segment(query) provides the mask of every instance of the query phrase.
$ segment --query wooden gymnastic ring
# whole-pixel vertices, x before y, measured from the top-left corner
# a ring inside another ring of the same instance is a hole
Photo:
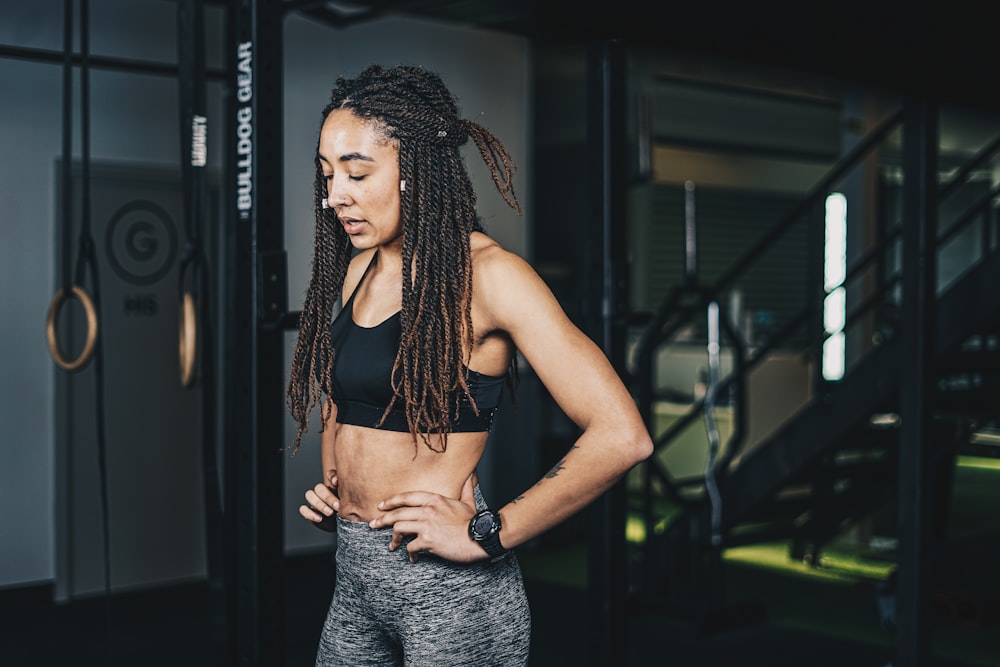
[[[53,358],[60,367],[68,371],[75,371],[81,369],[90,359],[95,351],[98,332],[98,318],[92,300],[84,289],[74,285],[69,291],[63,290],[58,291],[50,304],[47,316],[46,328],[48,345]],[[83,349],[79,356],[74,360],[70,361],[65,358],[60,348],[56,330],[59,314],[62,305],[69,295],[79,300],[84,309],[87,322],[87,334]]]
[[[189,292],[184,292],[182,299],[179,320],[179,345],[180,379],[181,385],[186,388],[192,385],[195,375],[195,366],[197,347],[197,320],[194,296]]]

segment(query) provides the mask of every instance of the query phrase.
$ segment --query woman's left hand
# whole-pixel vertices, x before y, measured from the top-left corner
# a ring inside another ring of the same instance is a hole
[[[421,553],[429,553],[451,561],[468,562],[485,559],[487,555],[483,548],[469,538],[468,527],[476,509],[471,476],[463,486],[460,499],[456,500],[435,493],[416,491],[400,493],[381,502],[378,506],[383,513],[370,522],[371,528],[393,527],[393,534],[389,546],[390,552],[398,549],[408,535],[414,537],[406,546],[411,562],[416,562]]]

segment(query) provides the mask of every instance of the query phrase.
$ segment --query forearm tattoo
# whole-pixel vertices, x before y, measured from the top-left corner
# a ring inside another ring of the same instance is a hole
[[[549,472],[544,475],[544,479],[551,479],[555,477],[565,468],[566,462],[566,457],[563,457],[560,461],[555,464],[549,471]],[[574,445],[570,447],[570,452],[576,449],[578,445]]]
[[[554,479],[566,466],[566,457],[564,457],[552,467],[535,486],[536,486],[546,479]],[[524,498],[524,494],[520,494],[510,503],[513,504]],[[569,452],[571,452],[578,447],[577,445],[571,445]]]
[[[565,465],[565,459],[562,459],[551,468],[544,476],[545,479],[551,479],[557,476],[560,471],[564,469]]]

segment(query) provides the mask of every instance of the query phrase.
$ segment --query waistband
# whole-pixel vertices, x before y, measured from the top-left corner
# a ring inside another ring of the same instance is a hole
[[[358,401],[335,399],[337,410],[337,423],[346,424],[397,432],[409,432],[405,412],[395,408],[386,415],[384,423],[378,425],[386,408]],[[481,410],[476,414],[472,407],[464,404],[459,407],[458,418],[452,422],[452,432],[490,432],[497,408]]]

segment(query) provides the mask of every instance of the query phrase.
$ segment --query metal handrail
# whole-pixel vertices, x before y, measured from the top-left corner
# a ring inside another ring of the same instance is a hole
[[[764,254],[773,243],[795,225],[809,209],[824,200],[832,186],[879,144],[902,122],[902,110],[898,110],[883,121],[847,154],[835,163],[823,178],[754,246],[747,252],[712,286],[696,288],[697,304],[680,310],[688,311],[688,317],[671,318],[678,310],[678,303],[684,294],[692,291],[691,285],[682,285],[671,291],[640,339],[637,350],[637,363],[640,388],[640,406],[649,423],[651,416],[647,403],[652,401],[651,376],[652,359],[655,349],[689,322],[693,313],[698,312],[721,294],[730,283]],[[738,375],[743,376],[759,363],[776,344],[791,335],[816,308],[808,303],[805,309],[792,319],[793,327],[786,326],[753,356],[741,360],[742,369]],[[699,401],[654,442],[655,449],[665,446],[703,412],[703,401]],[[875,258],[894,237],[890,235],[879,245],[879,251],[867,253],[858,266],[853,266],[849,275],[854,275]],[[731,442],[726,455],[719,460],[720,467],[726,465],[738,451],[740,443]],[[738,380],[744,380],[734,372],[720,383],[720,390],[727,390]],[[680,497],[675,489],[667,488],[671,497]],[[735,410],[741,413],[745,411],[739,400]]]
[[[670,292],[641,337],[637,349],[637,379],[640,386],[640,406],[644,416],[651,423],[653,357],[655,350],[698,316],[707,304],[714,300],[768,250],[773,243],[804,218],[811,208],[819,205],[829,193],[830,189],[902,123],[903,113],[901,109],[889,116],[831,168],[823,178],[755,245],[738,260],[712,286],[693,289],[690,284],[679,286]],[[739,370],[734,369],[719,385],[719,391],[726,391],[737,382],[744,382],[747,374],[819,312],[826,290],[818,289],[814,296],[773,335],[750,355],[741,355]],[[875,245],[868,249],[848,267],[842,285],[847,285],[880,258],[884,258],[888,248],[902,235],[902,224],[897,224]],[[938,191],[939,201],[952,194],[973,171],[1000,151],[999,137],[964,164]],[[880,302],[900,281],[900,275],[895,274],[882,279],[874,292],[855,305],[845,316],[845,326],[855,323]],[[978,199],[936,239],[937,248],[977,218],[975,214],[990,206],[991,201],[1000,195],[999,185]],[[654,450],[661,451],[671,444],[704,411],[704,401],[697,401],[662,434],[654,439]],[[653,474],[663,485],[668,496],[679,504],[691,503],[678,489],[682,481],[671,477],[669,470],[657,463]],[[721,471],[726,469],[742,443],[731,441],[726,453],[718,462]],[[694,291],[695,301],[681,306],[681,299]],[[738,413],[745,410],[740,391],[735,409]],[[819,342],[831,335],[819,327]],[[687,487],[692,480],[683,480]]]
[[[858,163],[893,130],[902,123],[903,111],[899,109],[888,117],[842,158],[835,163],[823,178],[818,181],[800,201],[782,218],[780,222],[739,260],[713,286],[713,292],[722,293],[729,284],[771,246],[776,240],[796,223],[805,212],[826,198],[832,185],[842,179],[844,175]]]

